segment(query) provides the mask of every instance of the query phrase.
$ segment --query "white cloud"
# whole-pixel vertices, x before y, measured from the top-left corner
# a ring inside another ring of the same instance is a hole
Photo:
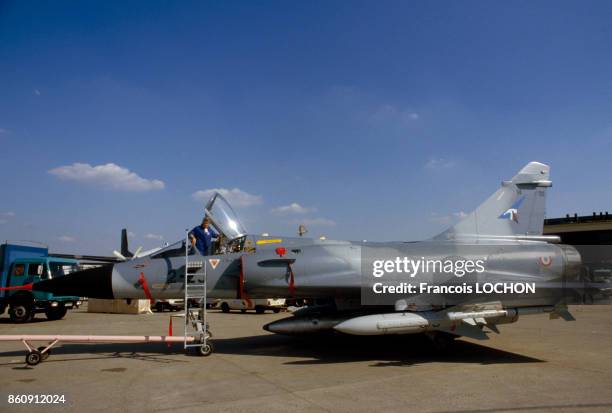
[[[129,238],[133,238],[137,235],[136,234],[130,231],[129,232],[128,230],[127,235]]]
[[[0,129],[0,134],[7,134],[10,132],[7,129],[1,128]]]
[[[76,240],[74,237],[66,235],[64,235],[57,238],[62,242],[71,243],[71,242],[75,242]]]
[[[204,202],[208,201],[215,192],[219,192],[232,206],[239,207],[245,207],[262,204],[263,200],[262,196],[250,194],[237,188],[230,189],[222,188],[212,188],[214,189],[199,190],[193,193],[192,196],[195,200]]]
[[[75,163],[71,165],[61,166],[47,171],[51,174],[61,179],[74,181],[120,191],[143,191],[164,189],[165,185],[161,180],[151,180],[143,178],[128,169],[112,163],[94,166],[84,163]]]
[[[447,169],[452,168],[457,164],[453,161],[442,158],[430,158],[425,164],[425,168],[428,169],[436,170],[441,169]]]
[[[0,225],[8,223],[10,219],[14,218],[16,215],[14,212],[10,211],[6,212],[1,212],[0,215]]]
[[[152,240],[161,241],[165,238],[161,235],[149,233],[145,235],[145,238],[148,239]]]
[[[35,95],[40,96],[41,94],[41,93],[38,89],[34,89],[34,91],[33,91]]]
[[[374,112],[372,116],[372,120],[379,122],[397,122],[405,124],[408,124],[417,120],[421,117],[417,112],[410,110],[406,109],[402,110],[393,105],[386,104],[377,108]]]
[[[314,227],[331,227],[336,226],[336,222],[330,219],[324,218],[304,218],[306,219],[299,220],[295,220],[294,223],[297,224],[304,224],[307,228],[311,226]]]
[[[298,214],[305,214],[316,211],[316,208],[310,208],[304,207],[297,203],[292,203],[285,206],[281,206],[271,209],[271,213],[279,215]]]

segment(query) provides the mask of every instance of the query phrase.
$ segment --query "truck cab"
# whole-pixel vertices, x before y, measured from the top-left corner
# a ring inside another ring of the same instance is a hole
[[[9,290],[0,292],[0,315],[9,307],[9,317],[15,322],[27,322],[32,320],[36,313],[44,312],[49,320],[57,320],[63,318],[66,314],[68,309],[77,308],[81,303],[80,297],[70,296],[55,296],[51,293],[41,292],[36,292],[26,289],[20,289],[19,287],[40,281],[64,276],[78,270],[78,261],[71,259],[50,257],[46,248],[9,244],[2,244],[0,248],[1,267],[2,272],[1,283],[3,287],[9,287]]]

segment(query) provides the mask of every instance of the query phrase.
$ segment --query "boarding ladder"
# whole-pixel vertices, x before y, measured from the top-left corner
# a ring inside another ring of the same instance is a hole
[[[184,300],[185,311],[184,326],[184,349],[194,348],[202,355],[209,355],[213,350],[207,319],[207,298],[206,294],[207,288],[206,260],[204,256],[200,255],[195,248],[190,248],[191,243],[188,229],[185,236],[186,244],[185,253],[185,277]],[[190,255],[190,250],[194,250],[194,253]]]

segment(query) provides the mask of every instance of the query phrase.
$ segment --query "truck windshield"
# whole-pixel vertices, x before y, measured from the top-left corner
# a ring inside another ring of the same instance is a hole
[[[78,271],[78,267],[76,263],[54,262],[49,263],[51,275],[52,279],[53,278],[59,277]]]

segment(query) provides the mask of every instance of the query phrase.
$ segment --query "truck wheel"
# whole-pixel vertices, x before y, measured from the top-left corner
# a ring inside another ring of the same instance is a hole
[[[221,305],[221,309],[223,313],[228,313],[230,312],[230,308],[228,303],[227,302],[223,302]]]
[[[158,302],[155,304],[155,308],[157,312],[163,312],[164,310],[164,303],[160,302]]]
[[[26,363],[31,366],[34,366],[38,364],[42,361],[42,355],[36,350],[35,350],[28,352],[26,355]]]
[[[67,308],[63,306],[59,307],[57,307],[53,308],[53,307],[45,309],[45,314],[48,320],[58,320],[63,318],[67,313]]]
[[[32,318],[34,318],[34,308],[33,303],[22,301],[11,303],[9,311],[10,318],[13,322],[18,323],[25,323],[31,321]]]
[[[255,312],[258,314],[263,314],[265,311],[265,307],[261,306],[255,306]]]
[[[274,308],[273,311],[275,313],[279,313],[281,310],[281,308]]]

